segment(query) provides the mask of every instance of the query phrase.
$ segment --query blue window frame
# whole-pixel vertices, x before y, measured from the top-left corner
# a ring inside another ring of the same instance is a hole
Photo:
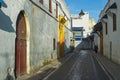
[[[72,31],[82,31],[83,29],[83,27],[72,27]]]

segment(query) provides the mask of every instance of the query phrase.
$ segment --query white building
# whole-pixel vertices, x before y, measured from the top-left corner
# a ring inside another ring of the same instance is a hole
[[[87,37],[87,35],[89,32],[89,14],[87,13],[83,14],[85,15],[79,16],[79,13],[78,15],[74,14],[76,15],[72,14],[71,16],[72,20],[72,27],[83,27],[84,30],[83,35],[85,37]]]
[[[109,0],[105,7],[101,12],[100,17],[100,22],[102,22],[103,28],[103,51],[104,55],[111,59],[112,60],[120,64],[120,48],[119,50],[120,46],[120,36],[119,38],[120,32],[120,0]]]
[[[84,13],[81,9],[82,16],[81,14],[72,14],[71,17],[72,21],[71,19],[72,23],[70,24],[72,24],[72,28],[84,28],[82,29],[83,37],[84,38],[86,38],[89,34],[90,36],[91,31],[92,33],[93,28],[92,28],[95,24],[95,22],[93,18],[89,18],[89,13],[85,12]],[[75,45],[78,45],[79,43],[77,40]]]

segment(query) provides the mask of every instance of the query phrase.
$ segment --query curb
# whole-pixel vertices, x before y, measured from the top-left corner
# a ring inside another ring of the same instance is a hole
[[[101,61],[98,57],[98,56],[94,54],[93,56],[101,67],[102,69],[108,77],[110,80],[114,80],[116,79],[112,76],[114,75],[111,75],[111,73],[109,71]]]

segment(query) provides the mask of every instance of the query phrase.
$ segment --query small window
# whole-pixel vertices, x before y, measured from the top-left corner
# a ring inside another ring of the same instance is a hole
[[[40,3],[43,4],[43,0],[39,0]]]
[[[56,2],[56,18],[58,18],[58,4]]]
[[[116,31],[116,14],[113,13],[113,31]]]
[[[56,39],[54,37],[53,42],[53,50],[57,49],[56,48]]]
[[[52,14],[52,0],[49,0],[49,10]]]
[[[105,25],[106,30],[105,28],[106,32],[106,36],[108,33],[108,27],[106,22]]]

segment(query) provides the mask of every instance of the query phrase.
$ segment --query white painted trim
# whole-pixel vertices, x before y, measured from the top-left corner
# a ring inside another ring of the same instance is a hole
[[[27,33],[26,34],[27,38],[26,36],[26,44],[27,42],[26,46],[27,44],[26,53],[26,57],[27,61],[26,59],[27,65],[26,63],[27,69],[27,74],[31,73],[30,72],[30,26],[28,17],[26,13],[24,15],[26,23],[26,28],[27,32],[26,30]]]

